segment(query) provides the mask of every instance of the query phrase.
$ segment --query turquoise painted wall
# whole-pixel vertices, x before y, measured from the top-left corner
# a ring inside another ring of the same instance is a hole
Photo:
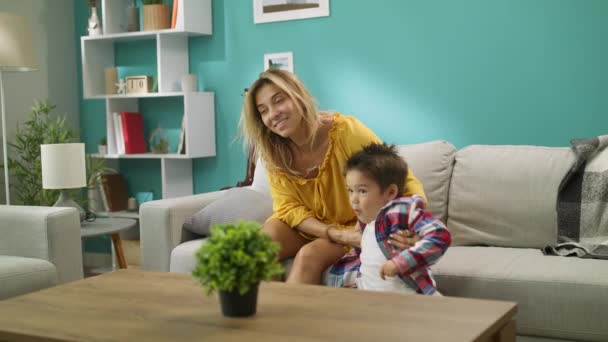
[[[216,93],[216,123],[217,157],[195,160],[194,167],[196,193],[215,190],[222,186],[233,184],[244,177],[245,155],[239,143],[234,140],[242,100],[241,93],[263,69],[263,53],[293,51],[296,74],[307,84],[323,109],[332,109],[358,117],[386,141],[392,143],[414,143],[444,138],[459,147],[471,144],[531,144],[555,146],[567,146],[571,138],[605,134],[608,130],[608,23],[608,0],[498,0],[424,1],[402,0],[331,0],[331,17],[253,25],[252,0],[213,0],[213,36],[190,38],[190,70],[198,75],[204,89]],[[89,151],[93,151],[104,130],[103,101],[81,101],[81,126]],[[124,168],[128,181],[160,193],[159,161],[132,161]],[[138,67],[154,66],[154,49],[124,47],[118,58],[121,62],[145,60]],[[85,1],[76,1],[76,36],[84,34],[87,14]]]

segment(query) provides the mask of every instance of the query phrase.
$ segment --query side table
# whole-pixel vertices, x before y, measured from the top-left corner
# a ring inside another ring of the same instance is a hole
[[[123,251],[119,232],[134,227],[137,221],[135,219],[121,218],[98,218],[93,222],[83,221],[81,224],[81,238],[105,235],[111,235],[119,267],[123,269],[127,267]]]

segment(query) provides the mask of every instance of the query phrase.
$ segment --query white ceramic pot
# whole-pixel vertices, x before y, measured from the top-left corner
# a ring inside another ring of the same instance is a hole
[[[98,154],[101,155],[106,155],[107,153],[107,145],[98,145]]]

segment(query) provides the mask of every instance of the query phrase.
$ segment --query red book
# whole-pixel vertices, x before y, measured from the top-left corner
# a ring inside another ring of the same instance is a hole
[[[174,29],[176,28],[177,13],[178,9],[178,4],[179,0],[173,0],[172,20],[171,24],[171,28]]]
[[[144,136],[143,117],[141,113],[137,112],[120,112],[125,148],[125,154],[146,153],[146,145]]]

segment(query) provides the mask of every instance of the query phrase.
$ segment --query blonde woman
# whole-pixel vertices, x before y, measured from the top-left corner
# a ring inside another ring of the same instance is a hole
[[[273,200],[273,215],[264,223],[263,230],[281,245],[280,259],[295,257],[287,282],[320,284],[323,271],[343,256],[350,246],[360,246],[361,234],[355,213],[349,204],[349,199],[343,173],[346,160],[365,145],[382,142],[375,134],[354,117],[317,110],[314,99],[301,81],[290,72],[275,68],[271,68],[260,75],[247,91],[240,123],[245,142],[250,146],[255,146],[256,152],[264,159]],[[405,196],[419,195],[426,199],[421,182],[410,171],[406,180]],[[392,241],[397,247],[406,248],[410,246],[408,235],[403,235]]]

